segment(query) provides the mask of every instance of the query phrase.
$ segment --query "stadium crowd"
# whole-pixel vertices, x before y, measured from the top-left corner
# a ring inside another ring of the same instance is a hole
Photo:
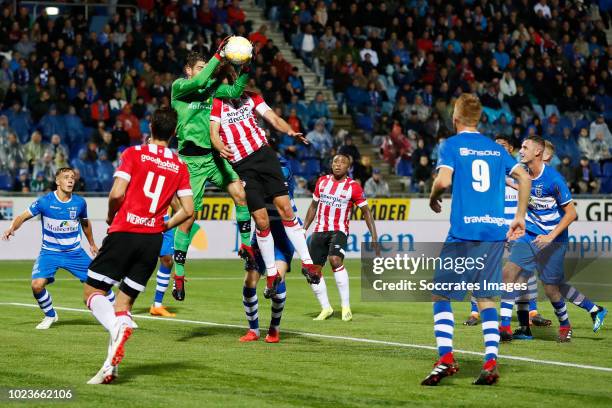
[[[592,9],[582,3],[570,1],[493,0],[376,2],[358,1],[264,1],[260,1],[270,19],[278,22],[287,42],[324,83],[333,89],[339,110],[349,113],[383,160],[389,163],[397,174],[411,179],[411,191],[428,192],[439,146],[452,132],[451,114],[453,100],[462,90],[478,93],[486,110],[479,129],[491,137],[507,135],[517,147],[526,135],[539,133],[557,146],[553,165],[575,169],[569,180],[576,192],[612,192],[611,134],[607,124],[612,118],[612,46],[607,44],[604,21],[592,19]],[[294,130],[304,132],[311,143],[307,146],[296,144],[293,138],[271,131],[270,143],[289,158],[297,178],[297,192],[307,192],[309,182],[325,169],[331,155],[340,150],[354,159],[353,176],[365,186],[370,178],[383,196],[389,193],[379,186],[380,170],[372,168],[370,157],[357,149],[349,132],[334,127],[327,100],[319,93],[312,102],[305,100],[305,85],[298,68],[291,65],[266,33],[267,27],[252,27],[238,1],[182,0],[138,0],[135,8],[96,8],[87,20],[81,7],[60,7],[60,16],[50,17],[42,7],[37,16],[27,6],[12,10],[13,1],[4,1],[0,18],[0,102],[0,190],[41,191],[51,189],[53,169],[72,163],[79,173],[79,190],[108,191],[119,153],[127,146],[141,143],[148,137],[150,112],[169,103],[171,81],[181,74],[189,49],[207,56],[227,34],[244,35],[257,45],[256,67],[250,86],[259,89],[270,106],[285,117]]]
[[[412,191],[426,191],[431,183],[431,163],[435,163],[440,145],[452,132],[452,107],[455,97],[462,92],[473,92],[480,96],[484,109],[480,130],[489,136],[506,135],[517,148],[528,134],[540,134],[556,146],[555,166],[568,165],[578,169],[580,161],[588,165],[568,178],[574,191],[596,193],[601,185],[604,192],[612,192],[611,134],[607,124],[612,118],[612,46],[607,43],[605,28],[610,18],[610,3],[554,0],[494,0],[373,2],[369,1],[310,1],[266,1],[268,16],[279,23],[286,41],[292,44],[294,50],[335,93],[338,109],[351,114],[356,125],[365,131],[385,161],[393,166],[397,174],[412,177]],[[585,190],[577,188],[578,181],[599,180]]]

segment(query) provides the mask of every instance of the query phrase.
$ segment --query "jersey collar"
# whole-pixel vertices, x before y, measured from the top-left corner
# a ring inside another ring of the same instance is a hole
[[[72,198],[72,193],[70,197],[67,201],[63,201],[58,197],[57,193],[57,190],[53,192],[54,195],[57,200],[62,203],[67,203],[71,202]]]

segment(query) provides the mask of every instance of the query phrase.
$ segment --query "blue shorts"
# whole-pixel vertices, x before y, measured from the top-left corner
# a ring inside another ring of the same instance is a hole
[[[34,264],[32,271],[32,280],[43,278],[47,279],[49,284],[54,282],[56,273],[58,268],[65,269],[82,282],[87,281],[87,272],[92,259],[89,256],[82,248],[76,250],[65,252],[60,252],[50,251],[42,249],[37,259]]]
[[[564,270],[564,259],[568,244],[567,242],[554,242],[540,250],[533,242],[538,235],[527,231],[524,236],[513,242],[509,258],[509,261],[514,263],[523,269],[523,275],[528,276],[533,274],[537,271],[542,282],[546,284],[560,284],[565,281]]]
[[[435,269],[434,282],[437,287],[440,283],[446,286],[455,286],[455,288],[435,288],[431,293],[455,300],[464,300],[467,295],[468,289],[463,289],[460,285],[474,284],[472,295],[477,298],[498,297],[501,293],[499,286],[502,281],[502,262],[505,242],[482,242],[462,240],[449,235],[446,240],[439,256],[442,261],[442,266]]]
[[[163,233],[163,238],[162,245],[159,256],[173,255],[174,253],[174,234],[175,228],[172,229],[167,231]]]
[[[294,252],[294,248],[289,239],[281,222],[273,222],[270,223],[271,232],[274,240],[275,252],[275,260],[284,262],[288,264],[287,272],[290,272],[291,268],[291,264]],[[254,234],[251,244],[254,249],[257,249],[256,253],[257,271],[262,275],[266,275],[266,267],[258,248],[256,237]]]

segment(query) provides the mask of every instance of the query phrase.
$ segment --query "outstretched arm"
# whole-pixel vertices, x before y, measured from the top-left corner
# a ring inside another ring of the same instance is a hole
[[[309,144],[308,140],[304,137],[305,136],[301,133],[294,132],[290,125],[282,118],[276,114],[273,110],[269,109],[264,114],[264,119],[278,131],[289,135],[290,136],[294,137],[304,144]]]
[[[221,57],[216,54],[209,61],[202,71],[201,71],[191,79],[177,79],[172,85],[172,99],[180,99],[185,96],[190,94],[205,86],[211,78],[221,61]]]
[[[14,237],[14,232],[20,228],[24,222],[28,220],[33,217],[33,216],[28,209],[14,219],[11,224],[9,228],[4,232],[2,236],[2,240],[8,241],[12,235]]]
[[[217,87],[215,91],[214,97],[225,99],[232,99],[239,98],[242,94],[247,84],[249,79],[249,75],[245,73],[242,73],[233,84],[222,84]]]

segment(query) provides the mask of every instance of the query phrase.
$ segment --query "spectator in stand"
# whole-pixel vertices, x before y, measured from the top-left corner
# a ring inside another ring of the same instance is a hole
[[[15,181],[13,188],[13,191],[18,192],[29,193],[30,191],[30,182],[29,173],[27,169],[20,169],[19,172],[18,177]]]
[[[332,147],[332,137],[330,133],[326,130],[325,123],[325,118],[320,118],[315,123],[314,129],[307,134],[306,137],[314,149],[317,151],[320,158],[324,158],[331,149]]]
[[[289,75],[288,80],[291,85],[293,91],[292,94],[297,95],[300,99],[304,99],[305,93],[305,88],[304,81],[302,77],[299,73],[299,69],[297,67],[293,67],[292,70],[291,75]]]
[[[24,150],[19,141],[16,134],[10,131],[7,136],[6,144],[0,148],[0,167],[7,170],[13,178],[15,177],[19,168],[25,163],[25,155]]]
[[[598,194],[600,186],[599,181],[594,176],[592,172],[588,158],[583,156],[580,160],[579,167],[576,169],[574,178],[576,182],[578,188],[577,192],[581,193]]]
[[[55,179],[56,168],[54,163],[54,159],[52,154],[50,151],[46,151],[43,156],[41,160],[36,163],[33,168],[32,174],[38,175],[40,173],[44,174],[44,178],[47,183],[52,183]]]
[[[367,181],[372,177],[374,169],[372,165],[371,158],[370,156],[365,155],[361,157],[360,165],[355,168],[353,175],[354,179],[359,181],[363,187]]]
[[[592,160],[601,162],[608,161],[612,158],[611,153],[611,148],[610,144],[606,140],[603,131],[598,131],[595,136],[595,140],[592,141],[593,151]]]
[[[588,130],[585,128],[581,128],[578,139],[578,147],[581,155],[588,158],[590,157],[594,157],[595,153],[595,149],[592,140],[590,139]]]
[[[558,170],[565,180],[568,187],[572,192],[576,192],[576,170],[579,170],[572,165],[570,156],[562,156],[561,163]]]
[[[38,172],[37,174],[36,172],[36,176],[30,183],[30,192],[35,192],[39,193],[44,191],[48,188],[48,184],[46,180],[45,179],[45,174],[42,172]]]
[[[589,129],[589,133],[590,139],[594,141],[598,139],[598,135],[600,132],[603,136],[603,139],[608,146],[612,146],[612,134],[609,129],[605,121],[604,115],[600,114],[590,125]]]
[[[142,144],[142,136],[140,130],[139,120],[132,112],[130,104],[126,104],[123,108],[122,113],[117,117],[117,121],[122,124],[122,128],[126,131],[129,137],[131,146],[132,145]]]
[[[429,162],[429,159],[427,155],[421,155],[416,166],[414,170],[414,174],[413,178],[414,182],[416,188],[419,193],[428,193],[431,191],[432,181],[433,183],[432,174],[432,168]]]
[[[73,191],[78,192],[82,192],[87,191],[87,187],[84,180],[81,178],[81,174],[79,169],[77,168],[73,168],[74,176],[74,184]]]
[[[344,144],[341,145],[338,150],[338,153],[346,155],[352,158],[352,163],[359,161],[361,156],[359,151],[357,147],[353,143],[353,139],[351,135],[346,135],[344,140]]]
[[[390,197],[390,192],[388,184],[382,177],[380,169],[374,168],[371,176],[366,182],[364,186],[364,192],[366,196],[371,197]]]
[[[46,144],[42,142],[42,134],[38,131],[34,131],[32,134],[29,142],[25,144],[24,149],[24,153],[25,161],[31,169],[37,162],[41,160],[47,148]]]
[[[54,160],[56,156],[61,153],[64,157],[68,157],[69,155],[68,149],[65,145],[61,143],[61,136],[55,133],[51,138],[51,143],[48,145],[47,150],[51,155]]]
[[[317,120],[323,119],[325,123],[327,130],[330,131],[333,127],[333,122],[331,118],[331,113],[329,109],[328,105],[322,92],[317,92],[313,101],[308,105],[307,112],[309,120],[308,125],[312,127]]]

